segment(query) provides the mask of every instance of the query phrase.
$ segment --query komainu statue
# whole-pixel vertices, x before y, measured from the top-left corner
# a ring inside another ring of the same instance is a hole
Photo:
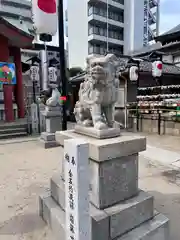
[[[54,107],[59,106],[60,102],[60,94],[58,90],[56,85],[51,84],[48,89],[41,92],[41,97],[40,95],[41,102],[45,105],[50,107]]]
[[[80,86],[79,95],[79,101],[76,103],[74,111],[75,117],[78,124],[88,127],[92,127],[92,126],[96,129],[100,130],[109,128],[113,128],[114,118],[113,120],[114,105],[117,100],[118,95],[119,81],[116,77],[116,66],[117,60],[114,54],[107,54],[109,55],[98,57],[93,56],[87,58],[87,72],[85,80]]]

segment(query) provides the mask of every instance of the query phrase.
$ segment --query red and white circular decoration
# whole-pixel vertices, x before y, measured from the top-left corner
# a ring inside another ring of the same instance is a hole
[[[32,9],[34,26],[37,34],[48,34],[52,36],[56,34],[57,30],[57,24],[58,20],[57,11],[57,0],[32,0]]]

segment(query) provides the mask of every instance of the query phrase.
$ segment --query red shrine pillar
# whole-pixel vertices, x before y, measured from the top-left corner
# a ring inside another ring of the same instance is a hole
[[[18,116],[19,118],[23,118],[25,117],[25,113],[24,96],[24,90],[23,83],[22,70],[21,57],[21,53],[20,48],[14,47],[12,48],[11,49],[11,53],[14,58],[14,62],[16,67],[16,76],[17,84],[15,86],[15,96],[16,102],[18,109]]]
[[[5,120],[8,122],[14,121],[13,103],[12,96],[13,91],[13,87],[12,85],[4,84],[3,86],[4,96],[4,100],[5,116]],[[3,62],[8,62],[9,60],[9,50],[8,39],[1,35],[0,36],[0,61]]]

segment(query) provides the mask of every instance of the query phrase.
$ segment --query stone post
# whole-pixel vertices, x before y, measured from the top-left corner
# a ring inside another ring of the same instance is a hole
[[[46,106],[44,113],[41,113],[45,116],[46,126],[46,131],[41,133],[40,141],[43,145],[44,148],[48,148],[57,147],[58,145],[55,139],[55,132],[61,129],[61,111],[60,106],[53,106],[55,107],[50,106]]]
[[[64,156],[65,162],[65,182],[68,184],[65,184],[65,194],[66,200],[65,198],[66,220],[66,239],[91,240],[91,220],[89,212],[89,169],[88,153],[89,149],[88,148],[88,144],[82,139],[73,139],[65,141]]]

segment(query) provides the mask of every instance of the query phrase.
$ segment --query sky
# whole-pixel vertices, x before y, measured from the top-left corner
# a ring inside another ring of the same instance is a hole
[[[160,34],[161,34],[169,30],[179,24],[180,24],[180,0],[160,0]],[[49,44],[54,45],[58,45],[58,38],[56,33],[56,36],[53,37],[53,42]],[[67,4],[67,0],[63,0],[64,2],[64,8],[66,8]]]
[[[160,33],[166,32],[167,31],[179,24],[180,24],[180,0],[160,0]]]

